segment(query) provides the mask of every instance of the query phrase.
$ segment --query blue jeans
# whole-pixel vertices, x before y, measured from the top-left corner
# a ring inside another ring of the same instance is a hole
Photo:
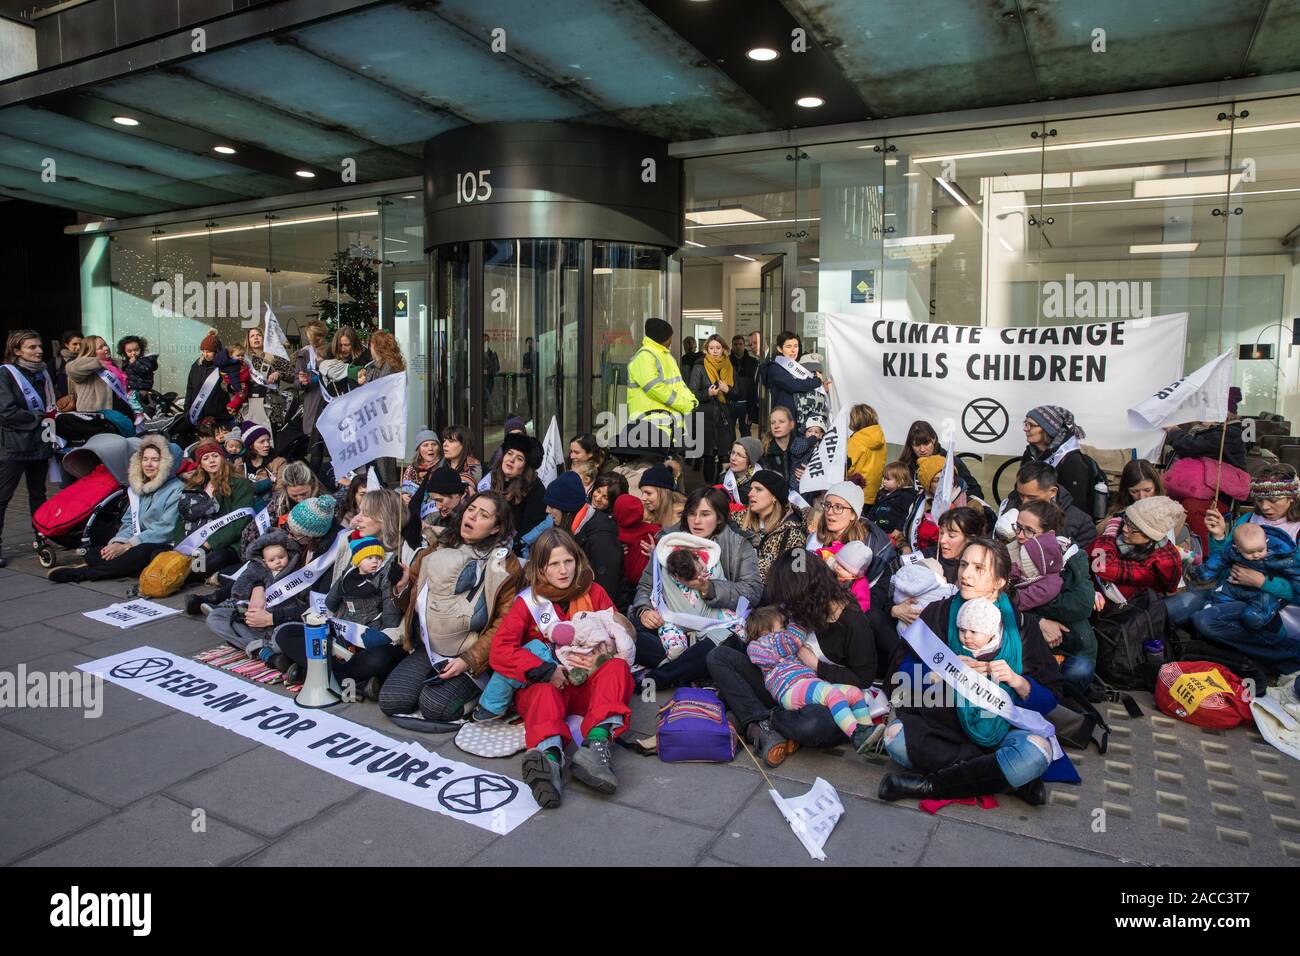
[[[1095,660],[1079,655],[1066,657],[1060,668],[1063,678],[1082,692],[1086,692],[1093,679],[1096,666]]]
[[[507,677],[494,671],[479,699],[479,706],[497,715],[504,714],[509,708],[515,691],[525,686],[524,682]],[[555,659],[548,645],[541,640],[533,640],[523,645],[524,649],[532,653],[544,662],[554,663]]]
[[[1195,590],[1189,589],[1180,593],[1164,598],[1169,624],[1176,626],[1187,626],[1194,614],[1209,604],[1209,592],[1202,590]]]
[[[1284,673],[1300,668],[1300,639],[1289,636],[1282,627],[1280,619],[1276,619],[1268,628],[1251,628],[1242,621],[1242,611],[1246,606],[1239,601],[1227,604],[1213,605],[1192,615],[1192,624],[1196,631],[1208,641],[1224,646]]]
[[[994,751],[1001,770],[1011,789],[1023,786],[1042,776],[1051,763],[1050,758],[1031,741],[1029,732],[1012,728]],[[901,722],[896,721],[887,728],[884,747],[894,761],[905,768],[910,769],[903,729]]]

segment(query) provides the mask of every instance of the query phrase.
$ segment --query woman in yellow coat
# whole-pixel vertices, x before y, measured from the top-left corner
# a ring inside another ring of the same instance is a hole
[[[864,497],[867,504],[874,503],[879,490],[886,461],[886,441],[875,410],[871,405],[857,404],[851,408],[849,419],[850,435],[847,448],[848,468],[846,477],[861,476],[864,484]]]

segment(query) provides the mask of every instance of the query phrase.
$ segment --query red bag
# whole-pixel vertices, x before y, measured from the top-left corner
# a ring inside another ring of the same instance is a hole
[[[1156,703],[1161,712],[1202,727],[1213,729],[1228,729],[1253,720],[1250,705],[1251,693],[1239,678],[1223,665],[1204,661],[1182,661],[1165,664],[1158,672],[1155,690]]]
[[[67,534],[80,529],[86,522],[95,508],[121,487],[105,465],[99,464],[90,472],[50,498],[38,508],[32,519],[33,528],[44,537],[53,537]]]
[[[1186,499],[1213,499],[1214,493],[1217,461],[1206,458],[1183,458],[1175,462],[1163,475],[1164,483],[1168,496],[1179,501]],[[1248,473],[1224,461],[1219,468],[1219,491],[1237,501],[1245,501],[1249,499],[1250,477]]]

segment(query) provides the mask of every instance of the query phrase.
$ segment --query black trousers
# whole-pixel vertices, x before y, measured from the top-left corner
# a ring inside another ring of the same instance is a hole
[[[373,677],[386,678],[406,654],[400,645],[389,645],[363,648],[356,651],[349,661],[331,660],[331,670],[339,682],[351,678],[359,685]],[[304,625],[292,621],[276,629],[273,643],[288,657],[296,663],[306,666],[308,661],[305,644]]]
[[[86,581],[138,577],[158,553],[171,550],[171,546],[165,543],[147,543],[137,545],[115,558],[107,560],[100,557],[99,550],[92,548],[86,553],[87,567],[72,569],[66,572],[68,581]]]
[[[378,701],[381,711],[390,717],[403,714],[419,713],[425,720],[441,722],[453,721],[462,717],[466,704],[479,697],[480,688],[468,674],[463,674],[445,681],[435,673],[427,655],[422,649],[417,649],[399,662],[384,682]]]
[[[708,657],[716,647],[731,647],[744,655],[744,644],[732,634],[719,646],[707,637],[698,640],[674,660],[668,661],[656,631],[643,627],[638,619],[635,623],[636,635],[636,663],[650,669],[641,679],[654,681],[656,686],[666,688],[684,685],[709,678]]]
[[[241,556],[237,548],[233,546],[228,546],[205,552],[203,572],[192,572],[187,578],[187,583],[195,583],[204,580],[214,574],[228,568],[237,567],[242,563]]]
[[[46,500],[46,478],[49,467],[49,459],[29,461],[0,460],[0,539],[2,539],[5,513],[21,479],[25,476],[30,513],[34,516],[35,512]]]
[[[774,729],[787,738],[809,747],[827,747],[843,743],[845,738],[832,717],[829,709],[822,705],[810,704],[799,710],[791,711],[780,708],[765,688],[761,670],[749,660],[744,650],[724,643],[713,649],[707,660],[708,672],[728,708],[736,717],[742,730],[763,719],[769,719]]]

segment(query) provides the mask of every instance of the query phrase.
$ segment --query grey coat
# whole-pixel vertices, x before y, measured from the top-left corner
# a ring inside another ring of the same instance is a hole
[[[714,582],[714,596],[705,602],[711,607],[735,610],[741,597],[747,598],[751,607],[757,605],[763,592],[763,582],[759,573],[757,553],[749,540],[729,523],[715,538],[721,550],[721,565],[726,579]],[[652,555],[638,584],[634,599],[629,610],[629,618],[636,621],[641,611],[652,606],[650,596],[653,586],[654,559]],[[679,523],[662,529],[664,534],[689,530]]]

